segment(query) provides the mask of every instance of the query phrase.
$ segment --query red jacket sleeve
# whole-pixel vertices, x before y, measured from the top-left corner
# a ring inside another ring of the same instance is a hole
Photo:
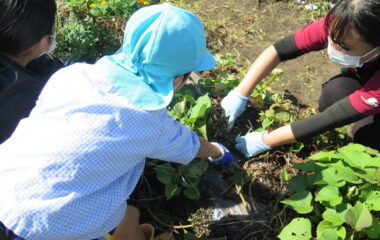
[[[325,28],[325,18],[323,18],[311,24],[296,32],[294,36],[295,40],[295,43],[297,47],[301,52],[306,53],[312,51],[317,51],[323,49],[327,47],[328,38],[328,34]]]
[[[360,89],[351,94],[349,97],[350,102],[355,109],[362,114],[367,115],[372,115],[380,113],[380,71],[373,75],[371,79],[369,79],[367,83]]]
[[[322,18],[298,31],[277,41],[273,44],[278,54],[281,61],[284,61],[295,58],[311,51],[317,51],[326,48],[328,40],[328,35],[325,29],[325,18]]]

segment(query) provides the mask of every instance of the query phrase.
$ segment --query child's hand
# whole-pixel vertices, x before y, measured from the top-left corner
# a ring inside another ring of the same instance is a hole
[[[229,166],[233,160],[234,158],[230,151],[225,147],[222,144],[214,142],[212,142],[210,143],[218,147],[222,153],[220,156],[214,158],[210,157],[208,158],[209,160],[210,161],[220,165]]]
[[[251,132],[242,137],[238,137],[235,139],[236,143],[236,144],[235,148],[240,151],[248,158],[256,155],[262,152],[269,150],[271,150],[271,147],[265,144],[263,140],[263,136],[266,131],[261,131],[263,132]]]
[[[225,112],[225,116],[229,118],[227,131],[231,130],[235,122],[236,118],[242,114],[245,110],[246,104],[248,100],[248,97],[242,96],[236,89],[232,89],[228,94],[221,102],[221,105]]]

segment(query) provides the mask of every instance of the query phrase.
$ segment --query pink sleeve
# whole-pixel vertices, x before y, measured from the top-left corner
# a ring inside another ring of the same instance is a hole
[[[349,99],[351,103],[356,110],[362,114],[367,115],[373,115],[379,113],[380,113],[380,71],[378,71],[362,88],[356,91],[349,96]]]
[[[295,33],[295,41],[297,48],[301,51],[305,53],[312,51],[317,51],[323,49],[327,47],[328,37],[328,35],[325,29],[325,18],[323,18],[307,26],[300,30]]]

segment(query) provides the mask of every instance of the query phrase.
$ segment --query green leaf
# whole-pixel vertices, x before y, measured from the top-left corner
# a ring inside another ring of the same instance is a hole
[[[179,184],[173,183],[169,183],[165,185],[165,195],[167,200],[168,200],[175,196],[179,194],[181,190],[178,185]]]
[[[311,228],[311,223],[309,219],[303,218],[294,218],[288,225],[283,228],[281,232],[278,236],[281,240],[308,240],[312,239]]]
[[[377,156],[375,155],[379,154],[379,150],[369,147],[366,147],[366,148],[365,152],[373,156]]]
[[[201,178],[200,178],[182,177],[182,181],[180,181],[181,185],[187,188],[189,188],[196,187],[201,180]]]
[[[379,168],[380,166],[380,157],[373,157],[371,162],[369,163],[368,167],[375,167]]]
[[[315,200],[321,202],[326,201],[324,202],[328,202],[330,206],[335,206],[341,204],[343,199],[341,195],[337,186],[332,185],[328,185],[324,187],[316,194]]]
[[[186,101],[184,100],[179,102],[178,102],[168,111],[169,115],[176,119],[180,119],[181,118],[187,113],[186,110]]]
[[[271,73],[273,75],[277,77],[278,76],[282,75],[284,72],[284,70],[280,68],[274,68]]]
[[[360,144],[354,144],[352,143],[338,149],[339,152],[350,151],[354,151],[363,152],[368,148]]]
[[[271,108],[265,111],[265,117],[271,119],[275,118],[276,113],[274,109]]]
[[[199,178],[205,174],[208,168],[208,161],[207,161],[203,159],[197,159],[192,161],[187,165],[181,165],[180,170],[181,173],[187,177],[195,178]]]
[[[234,171],[232,176],[230,176],[230,180],[234,183],[241,187],[246,183],[248,182],[250,178],[246,171],[242,170],[238,170]]]
[[[337,173],[337,171],[335,168],[331,167],[330,168],[324,169],[318,173],[316,175],[314,184],[322,184],[332,185],[340,187],[345,185],[345,183]]]
[[[372,216],[368,210],[366,205],[360,202],[358,202],[355,206],[348,210],[346,214],[345,215],[345,221],[356,231],[360,231],[364,228],[370,227],[372,224]]]
[[[339,237],[337,231],[336,231],[333,229],[329,229],[325,231],[324,231],[322,235],[316,239],[320,240],[341,240],[343,239]]]
[[[317,227],[317,233],[318,239],[324,239],[331,240],[327,238],[322,237],[327,234],[328,236],[330,233],[331,235],[331,231],[335,232],[336,236],[336,238],[331,238],[334,239],[345,239],[346,235],[346,229],[342,226],[335,226],[331,223],[327,221],[324,220],[319,223]],[[329,234],[325,233],[327,232],[330,232]]]
[[[315,175],[294,175],[290,180],[287,186],[287,188],[291,191],[295,192],[305,190],[307,190],[311,188],[314,182]]]
[[[372,149],[374,148],[367,147],[365,151],[367,153],[371,155],[376,155],[380,152],[376,149]]]
[[[207,94],[206,94],[203,96],[199,97],[196,101],[195,105],[191,110],[190,119],[189,117],[189,122],[193,123],[199,118],[205,117],[208,112],[211,108],[211,101]]]
[[[363,169],[367,166],[372,162],[372,158],[369,154],[362,152],[348,150],[342,151],[340,149],[341,156],[343,156],[343,161],[345,162],[352,167],[356,168]]]
[[[358,178],[355,172],[352,168],[345,166],[342,161],[339,161],[331,165],[337,170],[337,175],[339,175],[341,180],[342,180],[355,184],[359,184],[363,182],[362,180]]]
[[[344,217],[347,211],[352,207],[351,205],[346,203],[342,203],[334,208],[327,208],[323,214],[322,215],[323,219],[329,222],[334,226],[338,226],[343,224],[345,222],[345,218]]]
[[[304,147],[304,144],[301,142],[298,142],[291,144],[290,151],[295,153],[299,153]]]
[[[368,182],[374,184],[380,184],[380,168],[367,168],[360,172],[356,172],[356,175]]]
[[[186,194],[184,195],[190,199],[198,199],[202,196],[201,195],[197,188],[193,187],[191,188],[189,188],[185,189],[183,193]]]
[[[175,179],[175,176],[178,176],[175,169],[172,167],[170,163],[165,163],[163,164],[158,165],[160,166],[155,167],[156,174],[159,181],[164,184],[167,184],[171,182]]]
[[[317,237],[321,237],[324,232],[328,230],[333,230],[334,228],[334,226],[329,222],[324,220],[320,222],[319,223],[317,227]]]
[[[268,127],[274,122],[274,119],[265,118],[262,123],[262,128],[266,129]]]
[[[303,163],[295,164],[291,167],[304,171],[309,172],[311,172],[319,171],[325,168],[321,166],[315,161],[311,160]]]
[[[326,162],[327,160],[327,162],[334,158],[335,154],[334,150],[329,152],[320,152],[309,157],[308,159],[316,161]]]
[[[289,112],[283,111],[279,111],[281,112],[277,112],[276,115],[276,119],[281,122],[289,122],[290,118],[290,116]]]
[[[281,173],[280,178],[282,181],[288,181],[289,179],[289,177],[287,173],[286,169],[283,169]]]
[[[195,126],[192,128],[197,132],[198,136],[201,136],[207,140],[208,139],[207,132],[207,126],[206,119],[199,119],[195,122]]]
[[[292,194],[288,199],[281,201],[281,202],[292,207],[294,210],[301,214],[306,214],[312,212],[313,208],[312,204],[311,206],[312,198],[313,198],[311,193],[307,191],[302,191]]]
[[[370,210],[379,211],[380,211],[380,191],[378,190],[374,190],[372,191],[371,191],[366,194],[361,198],[363,202],[367,205]]]
[[[379,220],[372,216],[372,225],[370,227],[363,229],[363,232],[369,237],[373,239],[379,239],[380,233],[380,225]]]

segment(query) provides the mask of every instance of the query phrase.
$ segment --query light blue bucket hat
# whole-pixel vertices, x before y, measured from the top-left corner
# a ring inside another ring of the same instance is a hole
[[[186,10],[179,8],[167,3],[149,6],[142,8],[134,13],[129,20],[126,26],[123,44],[121,50],[113,55],[106,56],[97,61],[95,65],[97,69],[106,77],[112,81],[112,83],[120,93],[128,99],[131,104],[138,108],[149,111],[161,109],[167,107],[171,101],[173,96],[173,81],[175,77],[193,71],[201,71],[213,69],[216,64],[214,58],[206,49],[206,41],[204,29],[200,20],[192,13]]]

